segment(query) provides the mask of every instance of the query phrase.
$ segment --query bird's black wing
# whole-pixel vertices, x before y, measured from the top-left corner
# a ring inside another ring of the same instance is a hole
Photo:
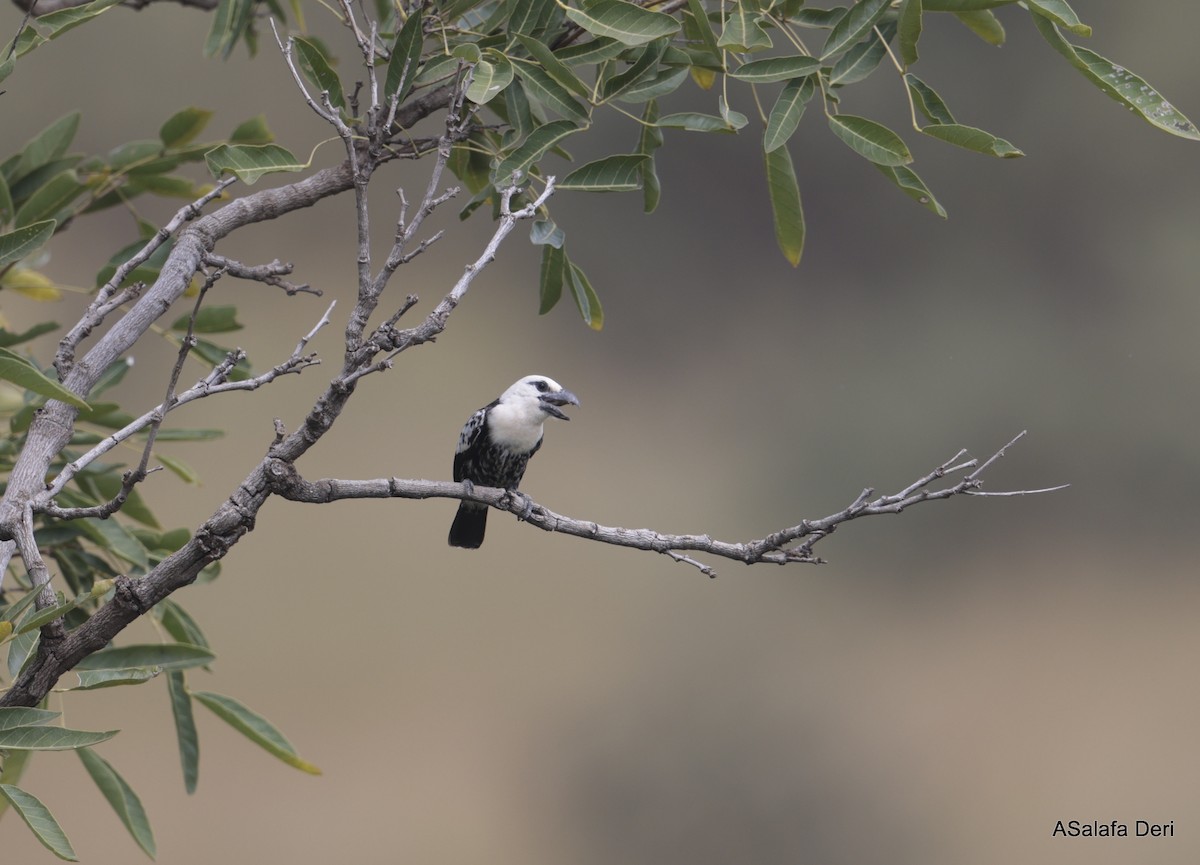
[[[494,401],[488,405],[476,411],[468,420],[461,430],[455,453],[453,467],[453,478],[457,483],[464,480],[464,464],[468,459],[469,453],[480,444],[480,440],[486,425],[487,412],[499,402]]]

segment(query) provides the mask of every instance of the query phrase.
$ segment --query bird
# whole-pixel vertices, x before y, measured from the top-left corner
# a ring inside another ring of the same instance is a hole
[[[495,400],[472,414],[460,432],[453,463],[453,477],[456,482],[502,488],[515,493],[525,472],[529,459],[540,449],[543,438],[543,423],[548,417],[569,420],[560,408],[566,404],[579,405],[579,399],[548,376],[533,374],[517,380]],[[488,506],[474,502],[462,501],[459,506],[448,536],[450,546],[473,549],[481,547],[485,534]]]

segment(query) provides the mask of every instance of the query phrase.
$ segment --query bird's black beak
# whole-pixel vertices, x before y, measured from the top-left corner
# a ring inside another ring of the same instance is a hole
[[[574,394],[566,390],[561,390],[556,392],[547,393],[539,395],[542,410],[550,415],[563,420],[570,420],[558,407],[568,404],[579,406],[580,401]]]

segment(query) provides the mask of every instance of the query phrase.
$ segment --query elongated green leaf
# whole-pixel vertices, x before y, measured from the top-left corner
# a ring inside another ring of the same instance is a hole
[[[703,0],[688,0],[689,18],[706,52],[719,63],[721,53],[717,43],[717,39],[707,15]]]
[[[909,89],[915,106],[930,122],[938,124],[955,124],[956,120],[940,96],[923,81],[911,73],[906,73],[904,79]]]
[[[16,262],[41,248],[52,236],[57,223],[52,219],[32,223],[8,233],[0,234],[0,267]]]
[[[229,142],[236,144],[263,144],[270,143],[275,139],[263,114],[259,114],[239,124],[230,134]]]
[[[418,72],[423,42],[423,30],[422,7],[418,5],[416,10],[408,19],[397,34],[393,45],[385,79],[384,97],[389,99],[395,94],[399,94],[398,99],[402,102],[406,97]]]
[[[6,349],[0,349],[0,379],[8,380],[19,386],[38,394],[61,401],[85,410],[89,408],[87,403],[55,381],[46,376],[23,359]]]
[[[955,17],[974,33],[989,44],[999,47],[1006,42],[1006,33],[998,18],[988,9],[976,11],[955,12]]]
[[[528,95],[550,110],[577,123],[588,122],[588,112],[567,90],[536,65],[527,61],[516,60],[514,64],[515,71],[521,80]]]
[[[643,207],[645,213],[652,213],[657,207],[661,197],[661,185],[656,172],[653,155],[663,144],[663,133],[656,125],[659,115],[656,101],[650,100],[646,105],[641,118],[643,123],[639,139],[638,152],[648,157],[642,164],[641,169],[643,188]]]
[[[1092,28],[1082,23],[1074,11],[1065,0],[1026,0],[1027,5],[1032,11],[1045,17],[1076,35],[1088,38],[1092,33]]]
[[[828,118],[831,129],[841,140],[869,161],[882,165],[901,165],[912,161],[912,156],[904,142],[892,131],[874,121],[851,115],[830,115]]]
[[[902,0],[898,14],[899,54],[905,67],[911,66],[917,62],[919,56],[918,49],[918,44],[922,31],[923,23],[922,19],[923,11],[923,5],[922,0]]]
[[[299,757],[294,748],[277,728],[264,718],[233,698],[210,692],[197,692],[192,694],[193,699],[199,702],[235,729],[285,763],[310,774],[319,775],[322,771],[311,763]]]
[[[573,296],[581,315],[588,326],[592,329],[598,331],[602,329],[604,321],[603,310],[598,297],[583,271],[577,265],[567,260],[567,278],[571,287]]]
[[[550,311],[557,303],[561,297],[565,276],[566,258],[562,248],[547,244],[543,246],[540,267],[539,290],[539,305],[538,314],[542,315]]]
[[[591,95],[591,89],[571,70],[569,66],[556,56],[547,45],[536,39],[519,33],[517,37],[521,44],[541,66],[544,72],[555,81],[570,91],[587,100]]]
[[[859,0],[832,29],[821,52],[822,59],[827,59],[845,50],[863,38],[880,19],[890,6],[890,0]]]
[[[88,656],[75,666],[77,670],[127,669],[134,668],[157,667],[170,670],[201,666],[211,663],[216,657],[209,649],[198,646],[179,643],[158,644],[141,644],[103,649]]]
[[[963,148],[999,158],[1019,158],[1025,154],[1009,142],[980,129],[959,124],[934,124],[921,128],[924,134]]]
[[[0,731],[17,727],[34,726],[46,724],[59,717],[61,713],[37,708],[13,707],[0,707]]]
[[[502,185],[508,183],[514,171],[524,173],[548,150],[579,129],[571,120],[560,120],[551,122],[534,130],[522,145],[500,161],[495,170],[496,183]]]
[[[944,208],[934,197],[922,180],[908,166],[892,166],[876,165],[877,169],[907,195],[942,218],[946,218],[947,214]]]
[[[467,91],[467,98],[476,104],[485,104],[506,89],[514,79],[514,70],[512,65],[504,56],[490,50],[484,55],[491,59],[483,59],[475,66],[471,83]]]
[[[78,691],[99,689],[119,686],[140,684],[155,678],[162,671],[159,667],[151,668],[128,668],[120,670],[95,670],[75,671],[79,684],[69,689]]]
[[[737,0],[725,20],[723,31],[717,41],[719,47],[742,53],[764,50],[771,47],[772,41],[753,0]]]
[[[47,623],[53,621],[78,606],[81,601],[89,599],[87,595],[64,602],[60,592],[58,598],[59,602],[52,606],[40,610],[23,620],[16,633],[21,634],[36,630]]]
[[[76,523],[94,543],[143,570],[148,570],[148,557],[146,549],[134,535],[118,521],[110,519],[87,518]]]
[[[117,730],[97,732],[75,730],[54,726],[30,726],[16,727],[0,731],[0,749],[41,750],[72,750],[93,745],[109,739],[118,734]]]
[[[1034,15],[1033,20],[1042,36],[1089,80],[1110,97],[1129,108],[1150,124],[1168,133],[1191,140],[1200,140],[1200,132],[1194,124],[1143,79],[1122,67],[1085,48],[1072,45],[1063,38],[1054,23],[1040,15]]]
[[[660,39],[648,44],[641,49],[634,63],[626,69],[603,82],[602,95],[605,100],[619,96],[642,82],[655,77],[655,73],[666,49],[668,40]]]
[[[531,34],[544,24],[553,6],[553,0],[512,0],[509,4],[508,32],[512,34]]]
[[[197,333],[218,333],[236,331],[244,327],[236,320],[237,308],[232,305],[203,306],[196,315],[193,330]],[[171,330],[184,334],[188,329],[192,316],[188,314],[178,318],[171,324]]]
[[[0,621],[14,622],[19,617],[34,606],[39,592],[31,590],[27,592],[21,599],[5,607],[4,611],[0,616]]]
[[[186,463],[174,457],[166,455],[160,453],[156,453],[155,458],[166,468],[186,483],[193,485],[199,484],[199,476],[197,472]]]
[[[565,242],[565,232],[551,219],[540,219],[533,222],[530,232],[530,241],[535,245],[549,245],[561,248]]]
[[[42,185],[19,207],[15,219],[16,228],[25,227],[41,221],[59,217],[86,190],[86,186],[80,182],[77,174],[72,168],[56,175]]]
[[[587,163],[569,174],[557,184],[559,189],[598,192],[634,191],[641,188],[641,169],[648,156],[641,154],[617,154]]]
[[[328,93],[330,103],[336,108],[342,108],[346,105],[343,89],[339,78],[317,43],[300,37],[293,37],[293,43],[296,49],[300,67],[306,78],[320,90]]]
[[[2,171],[0,171],[0,225],[9,222],[15,214],[15,206],[11,195],[11,191]]]
[[[815,58],[797,55],[788,57],[776,57],[748,62],[735,71],[728,73],[730,77],[752,83],[765,83],[795,79],[810,75],[820,67],[820,61]]]
[[[13,184],[34,170],[57,159],[65,154],[76,134],[81,117],[81,112],[75,111],[57,120],[33,137],[21,150],[21,154],[8,178],[9,183]]]
[[[682,112],[668,115],[660,118],[657,125],[661,128],[679,128],[687,131],[704,132],[734,132],[733,128],[722,117],[692,112]]]
[[[594,65],[618,56],[626,50],[626,46],[614,39],[603,37],[597,37],[589,41],[568,46],[557,51],[556,56],[569,66]]]
[[[60,325],[56,322],[40,322],[19,333],[13,333],[0,327],[0,347],[8,347],[21,344],[30,341],[38,336],[57,330]]]
[[[874,31],[842,55],[835,64],[829,76],[830,84],[834,86],[844,86],[858,82],[869,76],[878,66],[887,53],[888,47],[897,30],[893,22],[877,25]]]
[[[805,239],[805,223],[798,185],[791,158],[787,149],[782,147],[765,153],[767,180],[777,242],[786,259],[795,267],[800,263]]]
[[[24,665],[33,654],[40,639],[40,632],[33,631],[13,637],[8,643],[7,667],[10,679],[16,679]]]
[[[275,144],[255,145],[232,145],[222,144],[207,153],[204,157],[209,170],[217,179],[225,172],[232,173],[248,185],[252,185],[265,174],[279,172],[298,172],[308,167],[308,163],[300,163],[289,151]]]
[[[983,11],[1017,2],[1017,0],[924,0],[924,8],[929,11],[960,13],[969,12]]]
[[[627,103],[641,103],[664,96],[675,91],[683,82],[687,78],[690,71],[694,71],[698,67],[678,67],[676,68],[661,68],[657,75],[640,80],[616,96],[619,101]]]
[[[89,775],[116,813],[137,844],[152,860],[156,854],[156,844],[146,813],[138,796],[110,763],[88,748],[81,748],[77,753]]]
[[[236,43],[246,32],[251,19],[254,0],[219,0],[204,48],[205,57],[221,56],[224,60],[229,58]]]
[[[177,148],[185,145],[196,138],[204,129],[213,115],[212,111],[190,107],[177,112],[164,123],[159,132],[159,138],[165,148]]]
[[[16,786],[8,784],[0,784],[0,793],[21,817],[42,844],[61,859],[74,862],[78,859],[67,837],[51,813],[39,799]]]
[[[800,79],[793,79],[781,90],[770,113],[764,135],[764,151],[769,153],[784,145],[794,132],[802,116],[806,103],[812,98],[816,87],[814,78],[810,76]]]
[[[660,37],[675,34],[679,29],[679,22],[669,15],[647,10],[624,0],[600,0],[584,9],[566,8],[566,17],[595,36],[612,38],[628,46],[638,46]]]
[[[176,731],[180,757],[186,792],[190,794],[194,793],[198,782],[199,740],[190,696],[186,689],[184,675],[181,671],[169,671],[168,676],[168,688]]]

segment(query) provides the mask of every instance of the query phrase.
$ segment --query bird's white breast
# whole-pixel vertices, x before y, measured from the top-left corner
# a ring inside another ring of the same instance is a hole
[[[527,452],[533,450],[543,435],[543,424],[545,414],[535,400],[529,401],[522,400],[509,403],[504,401],[490,410],[488,420],[490,439],[495,444],[516,452]]]

